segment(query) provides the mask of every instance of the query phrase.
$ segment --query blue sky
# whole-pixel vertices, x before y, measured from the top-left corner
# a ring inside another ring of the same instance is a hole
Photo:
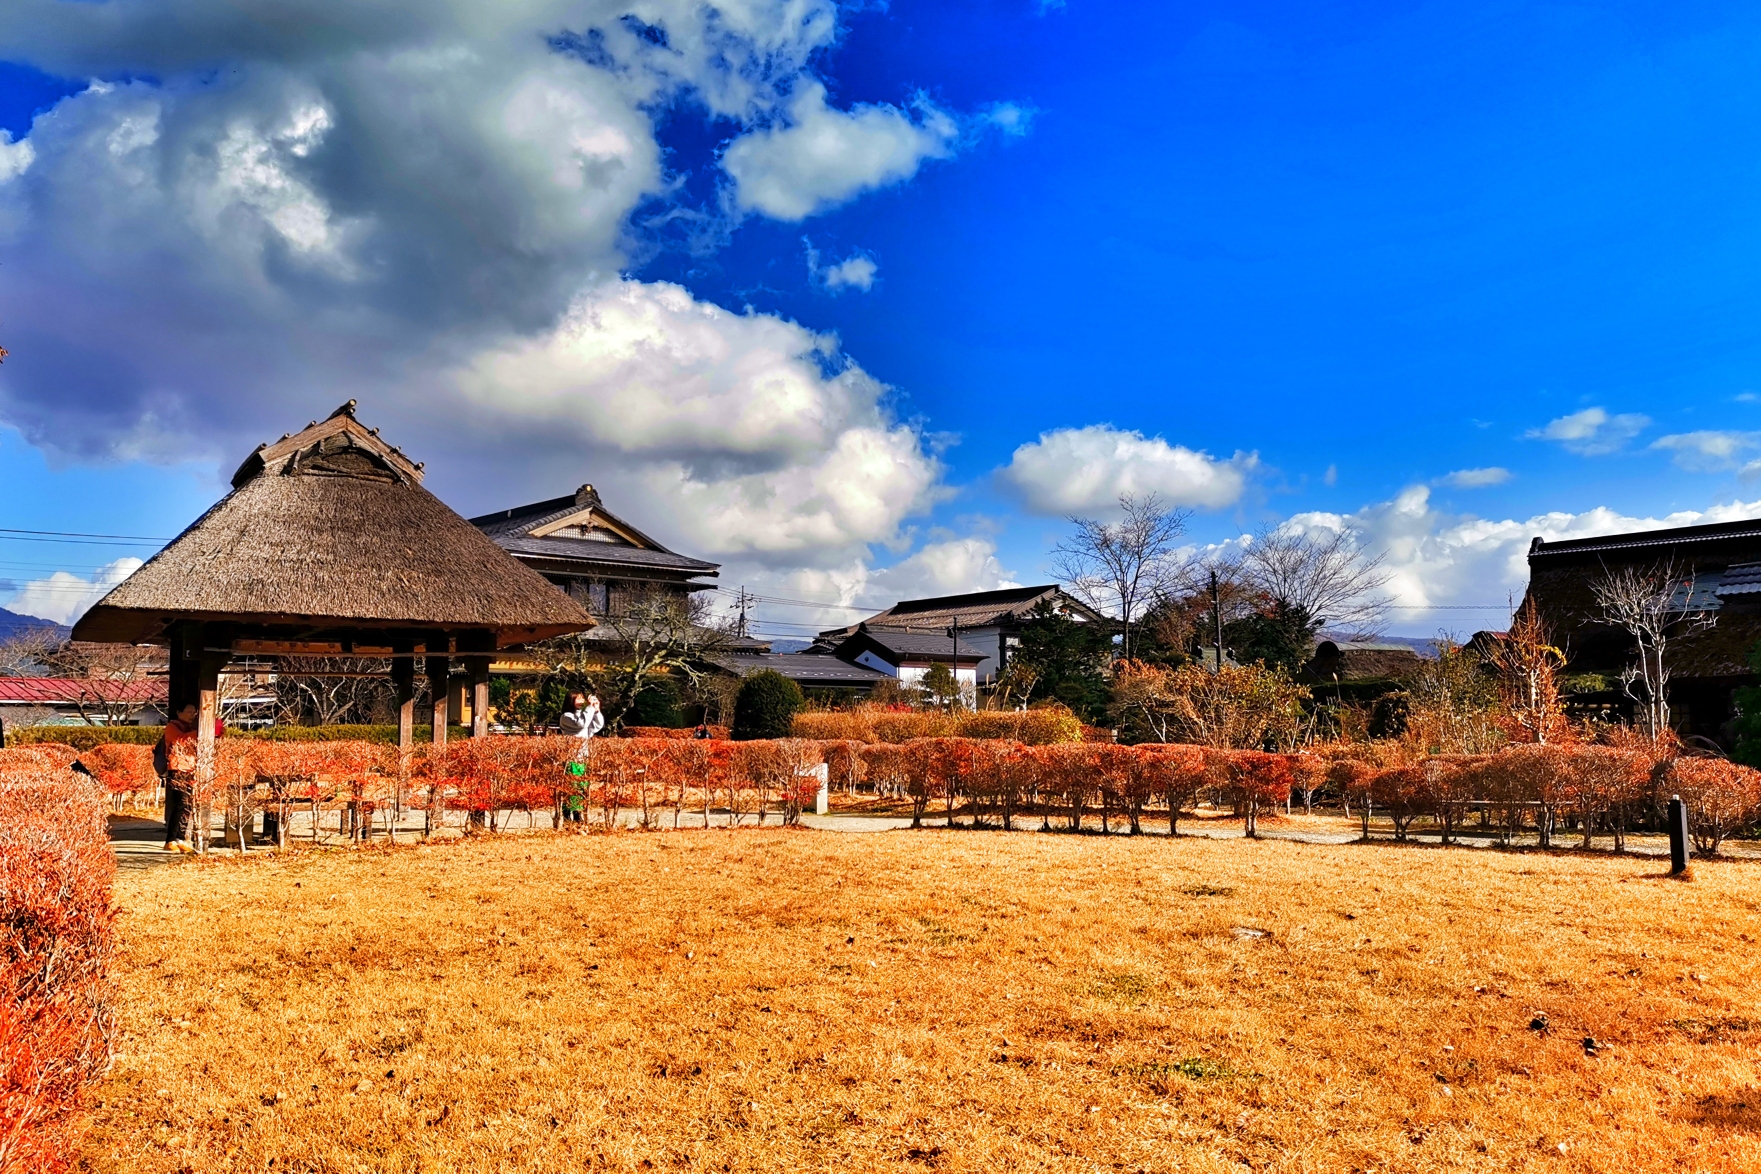
[[[1561,5],[932,3],[755,5],[738,18],[686,0],[450,6],[299,0],[306,22],[256,20],[255,3],[23,0],[28,12],[0,35],[0,293],[0,484],[14,528],[170,535],[207,505],[244,452],[348,398],[429,462],[431,487],[465,513],[601,483],[612,506],[774,596],[851,604],[1041,579],[1064,513],[1099,513],[1119,489],[1155,489],[1191,507],[1194,544],[1227,542],[1268,523],[1351,529],[1394,570],[1400,631],[1471,630],[1497,613],[1435,611],[1519,594],[1528,539],[1758,515],[1761,438],[1761,12],[1730,4]],[[22,589],[53,563],[89,577],[111,549],[8,543],[0,573]],[[777,632],[841,614],[773,608]],[[468,54],[442,77],[410,63]],[[67,582],[30,600],[86,598]],[[180,10],[179,38],[163,35],[164,8]]]

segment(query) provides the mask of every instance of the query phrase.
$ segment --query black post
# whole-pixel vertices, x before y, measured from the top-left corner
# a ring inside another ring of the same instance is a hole
[[[1220,675],[1223,658],[1223,624],[1220,608],[1220,591],[1216,573],[1214,569],[1210,572],[1210,584],[1213,607],[1216,663],[1213,670]]]
[[[1679,796],[1672,796],[1668,810],[1668,826],[1671,855],[1671,876],[1680,875],[1687,871],[1689,854],[1687,815],[1685,805]]]
[[[958,621],[957,616],[953,621],[950,631],[952,643],[952,667],[954,682],[954,698],[950,705],[950,712],[953,713],[962,696],[958,682]]]

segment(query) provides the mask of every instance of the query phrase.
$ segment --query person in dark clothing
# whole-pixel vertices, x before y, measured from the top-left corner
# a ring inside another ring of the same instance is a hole
[[[183,705],[167,723],[154,752],[155,767],[161,772],[165,786],[166,851],[190,851],[189,830],[193,776],[196,766],[199,707],[193,702]]]

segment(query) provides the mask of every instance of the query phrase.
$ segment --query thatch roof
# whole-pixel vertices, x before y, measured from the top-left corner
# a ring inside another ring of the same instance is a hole
[[[352,400],[324,421],[254,451],[235,474],[230,493],[84,615],[74,630],[77,639],[141,643],[161,640],[177,620],[197,620],[324,631],[494,631],[498,647],[592,627],[594,622],[581,605],[514,558],[421,486],[422,468],[355,419]]]

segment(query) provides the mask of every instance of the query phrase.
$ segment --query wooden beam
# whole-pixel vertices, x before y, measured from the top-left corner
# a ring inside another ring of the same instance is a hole
[[[466,657],[471,689],[472,734],[473,739],[487,737],[488,731],[490,657]]]
[[[445,746],[447,738],[448,716],[448,682],[451,671],[451,662],[449,656],[431,654],[426,657],[426,673],[429,683],[430,694],[433,701],[432,736],[433,746],[437,751]]]
[[[400,770],[406,771],[413,751],[413,725],[416,690],[414,659],[406,657],[401,657],[392,661],[391,674],[395,696],[398,703],[398,739]],[[393,647],[396,652],[408,652],[412,648],[407,642]]]
[[[333,656],[345,655],[341,641],[308,641],[261,639],[237,639],[232,642],[231,650],[236,653],[267,655]],[[370,655],[364,652],[356,652],[355,655]]]
[[[225,661],[224,655],[204,653],[198,658],[196,680],[198,692],[197,760],[192,789],[193,795],[192,820],[197,850],[206,852],[213,793],[216,777],[216,727],[218,716],[218,678]]]

